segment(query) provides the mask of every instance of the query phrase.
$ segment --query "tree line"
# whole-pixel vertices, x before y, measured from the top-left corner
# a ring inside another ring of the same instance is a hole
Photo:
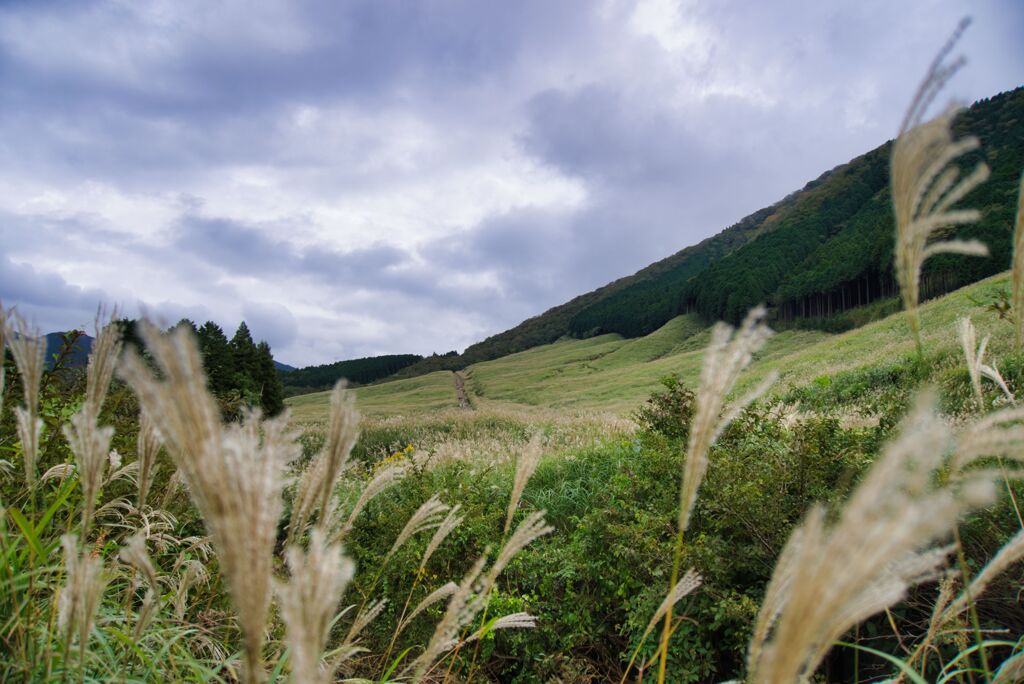
[[[367,384],[387,377],[423,359],[421,355],[409,354],[400,354],[361,358],[279,372],[287,396],[329,389],[340,379],[344,379],[353,384]]]
[[[265,341],[255,342],[246,323],[242,321],[230,341],[220,326],[210,320],[199,326],[189,319],[183,319],[170,329],[189,328],[197,338],[210,391],[216,396],[226,417],[238,417],[245,407],[259,407],[266,416],[278,415],[284,408],[284,389],[275,364],[270,345]],[[137,321],[123,318],[118,322],[124,342],[144,350],[145,346],[137,331]]]

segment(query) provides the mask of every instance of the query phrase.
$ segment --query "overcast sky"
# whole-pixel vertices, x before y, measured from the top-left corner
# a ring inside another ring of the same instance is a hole
[[[23,311],[45,331],[90,325],[98,303],[118,304],[131,316],[143,309],[165,321],[214,319],[231,334],[243,317],[281,361],[301,365],[382,353],[446,351],[463,347],[694,243],[891,137],[927,63],[965,13],[975,19],[959,48],[969,61],[946,92],[965,103],[1024,83],[1024,2],[921,0],[637,2],[588,0],[388,2],[196,1],[6,2],[0,9],[0,300]]]

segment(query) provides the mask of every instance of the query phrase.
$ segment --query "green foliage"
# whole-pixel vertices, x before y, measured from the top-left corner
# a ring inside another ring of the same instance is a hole
[[[344,379],[354,385],[368,384],[388,377],[422,359],[420,355],[409,354],[387,355],[362,358],[303,368],[279,373],[287,396],[329,389],[340,380]]]
[[[689,433],[689,428],[695,408],[695,395],[679,379],[675,374],[661,379],[661,384],[666,388],[664,392],[652,394],[636,413],[635,417],[638,424],[646,431],[659,433],[672,440],[685,441]]]

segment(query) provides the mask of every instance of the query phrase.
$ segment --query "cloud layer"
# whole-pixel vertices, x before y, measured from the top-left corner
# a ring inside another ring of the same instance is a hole
[[[970,61],[948,92],[966,102],[1020,85],[1024,56],[1016,31],[1024,22],[1021,3],[924,0],[848,4],[642,1],[406,2],[130,2],[11,2],[0,9],[0,299],[25,311],[48,331],[86,324],[101,301],[175,321],[182,316],[215,320],[231,331],[242,318],[289,364],[317,363],[372,354],[456,350],[701,239],[891,136],[920,74],[962,14],[976,19],[960,48]]]

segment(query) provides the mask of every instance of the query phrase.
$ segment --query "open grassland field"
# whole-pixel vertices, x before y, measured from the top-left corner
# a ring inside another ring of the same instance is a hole
[[[566,339],[492,361],[472,365],[463,372],[472,403],[481,410],[499,406],[520,412],[529,409],[561,409],[627,419],[667,375],[676,374],[691,388],[698,382],[704,349],[710,338],[710,330],[693,315],[679,316],[648,336],[628,340],[612,334],[583,340]],[[907,365],[915,347],[903,312],[838,335],[818,331],[786,330],[772,336],[737,387],[737,393],[753,387],[772,371],[780,375],[772,393],[782,395],[810,386],[803,394],[819,396],[833,384],[832,375],[842,381],[861,370]],[[1010,351],[1013,341],[1012,325],[987,307],[1009,288],[1009,274],[996,275],[924,304],[921,309],[924,344],[934,362],[929,373],[937,381],[942,372],[959,364],[960,348],[955,326],[958,317],[971,316],[980,336],[991,335],[990,352],[998,357]],[[423,376],[355,389],[359,409],[367,418],[409,416],[458,407],[451,372],[438,372]],[[298,425],[323,421],[328,413],[328,391],[288,399]]]

